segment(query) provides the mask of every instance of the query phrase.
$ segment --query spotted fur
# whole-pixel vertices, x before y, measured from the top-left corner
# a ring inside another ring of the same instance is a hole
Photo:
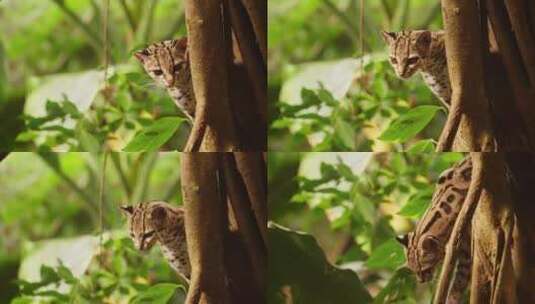
[[[449,109],[451,97],[451,88],[447,66],[447,62],[444,41],[444,31],[433,32],[425,30],[416,30],[414,31],[388,32],[382,32],[383,38],[389,47],[389,60],[395,71],[398,76],[405,79],[410,77],[419,71],[427,85],[432,91],[443,103]]]
[[[169,94],[176,104],[192,122],[195,115],[195,104],[196,104],[191,77],[187,46],[187,38],[180,38],[182,39],[168,40],[155,43],[150,45],[146,48],[134,53],[134,55],[142,64],[149,76],[153,78],[155,82],[167,88]]]
[[[426,282],[431,281],[435,267],[444,257],[446,245],[449,239],[458,214],[466,197],[471,182],[472,160],[468,157],[459,163],[443,172],[439,177],[430,208],[425,213],[417,225],[415,230],[400,240],[406,247],[407,265],[416,275],[419,282]],[[459,303],[470,278],[471,259],[470,252],[470,228],[468,227],[464,234],[466,236],[462,241],[460,252],[457,258],[456,272],[448,295],[449,303]]]
[[[173,206],[165,202],[157,201],[137,204],[133,206],[122,206],[121,208],[128,218],[128,223],[130,235],[136,248],[143,251],[148,250],[158,242],[164,255],[173,269],[185,278],[189,280],[191,271],[187,248],[184,224],[184,210],[180,207]]]

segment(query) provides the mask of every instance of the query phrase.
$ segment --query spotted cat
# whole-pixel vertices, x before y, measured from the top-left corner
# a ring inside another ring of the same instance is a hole
[[[174,206],[162,201],[143,202],[133,206],[122,206],[121,208],[128,218],[128,222],[130,234],[136,248],[142,251],[148,250],[158,242],[165,257],[173,269],[187,280],[190,278],[191,270],[187,247],[184,223],[184,212],[183,208]]]
[[[414,232],[398,239],[406,248],[407,265],[416,275],[419,282],[429,282],[432,278],[435,267],[444,257],[446,245],[450,237],[455,221],[467,194],[471,181],[472,163],[469,156],[459,163],[443,172],[438,179],[437,186],[433,196],[431,205],[418,223]],[[466,238],[462,240],[461,248],[457,257],[457,265],[453,280],[448,296],[448,304],[460,303],[463,293],[469,282],[471,263],[470,246],[471,242],[470,235],[470,227],[465,231]]]
[[[158,84],[166,88],[169,94],[179,108],[192,123],[195,115],[196,102],[191,75],[187,37],[178,39],[168,40],[151,44],[146,48],[138,51],[133,54],[142,64],[146,72]],[[251,80],[244,65],[235,61],[229,68],[229,99],[231,113],[236,124],[238,134],[242,140],[244,145],[241,149],[251,151],[265,151],[267,146],[266,125],[256,107],[256,99],[252,90]]]
[[[142,64],[149,76],[155,80],[155,82],[167,88],[169,94],[176,104],[191,121],[195,115],[195,101],[191,77],[187,47],[187,38],[168,40],[152,44],[142,50],[135,52],[134,55]]]
[[[382,31],[382,35],[384,40],[389,47],[389,60],[395,71],[398,76],[405,79],[410,77],[419,71],[427,85],[431,90],[443,103],[448,109],[451,102],[451,88],[448,71],[443,31],[432,32],[425,30],[417,30],[413,31],[389,32]]]

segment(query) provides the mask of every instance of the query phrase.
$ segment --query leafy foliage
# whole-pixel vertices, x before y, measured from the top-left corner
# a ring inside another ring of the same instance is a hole
[[[281,287],[287,285],[291,287],[294,303],[371,303],[371,297],[360,281],[357,275],[349,270],[338,269],[327,262],[324,254],[313,237],[309,235],[292,231],[278,226],[272,225],[269,229],[269,240],[271,248],[269,259],[270,264],[269,271],[270,296],[277,298],[269,299],[270,303],[278,302],[283,303],[281,299],[282,295],[277,293]]]
[[[94,260],[88,273],[78,277],[73,274],[70,269],[60,262],[57,267],[41,266],[40,271],[40,280],[36,282],[30,282],[22,280],[18,280],[21,296],[13,300],[16,303],[31,302],[36,299],[48,303],[101,303],[126,299],[131,299],[131,303],[169,303],[173,297],[183,295],[180,291],[180,285],[169,283],[158,283],[153,285],[146,279],[150,269],[139,252],[134,249],[129,238],[115,238],[103,243],[104,252]],[[168,279],[166,272],[158,274],[157,280]]]
[[[121,151],[143,130],[163,118],[181,119],[181,114],[163,89],[155,86],[132,56],[132,51],[152,42],[182,36],[185,32],[184,16],[182,4],[173,0],[149,1],[112,1],[110,6],[108,34],[110,63],[106,74],[102,66],[106,49],[104,41],[103,18],[105,14],[103,4],[92,0],[69,1],[5,0],[0,3],[0,14],[5,17],[0,20],[0,27],[6,30],[3,39],[10,43],[0,44],[0,112],[2,118],[0,125],[2,132],[1,144],[4,149],[23,151]],[[163,136],[150,147],[141,146],[143,151],[156,149],[173,150],[181,148],[188,130],[187,124],[171,124],[166,131],[165,141]],[[26,19],[40,26],[28,26]],[[139,146],[139,139],[129,147]],[[8,69],[4,78],[4,62]],[[17,109],[8,106],[14,104],[19,105]],[[4,103],[3,95],[8,102]]]
[[[420,154],[406,153],[301,153],[296,161],[294,156],[284,157],[289,153],[275,153],[274,162],[269,163],[270,168],[276,168],[281,162],[297,161],[299,168],[294,178],[298,188],[291,190],[291,203],[271,219],[294,229],[305,231],[311,235],[305,234],[316,247],[318,242],[324,252],[314,254],[329,257],[329,261],[335,261],[337,267],[354,270],[361,283],[352,285],[363,286],[373,297],[373,303],[419,303],[430,297],[429,290],[416,285],[415,276],[405,267],[405,255],[403,247],[395,240],[396,236],[412,230],[415,222],[420,218],[430,203],[435,181],[441,172],[463,158],[461,153]],[[302,250],[298,258],[292,258],[294,244],[287,243],[284,247],[273,241],[279,259],[292,259],[292,278],[315,277],[311,272],[316,266],[321,269],[325,258],[302,267],[300,263],[316,250],[303,245],[306,241],[302,240],[298,244]],[[292,179],[283,171],[278,175],[270,177],[270,185]],[[307,288],[306,296],[316,298],[321,296],[321,287]],[[270,290],[270,296],[279,295],[283,282],[273,287],[277,292]],[[292,288],[291,295],[301,294]],[[272,275],[277,275],[276,263]],[[282,196],[273,190],[275,197]],[[294,281],[285,281],[289,286]],[[329,281],[321,284],[329,286]],[[281,265],[279,271],[284,272]],[[276,255],[272,260],[277,261]]]
[[[401,80],[396,77],[385,55],[386,48],[379,31],[429,28],[433,30],[441,28],[440,4],[423,0],[395,1],[389,0],[364,2],[363,29],[360,23],[361,2],[357,0],[342,0],[295,2],[272,0],[269,7],[269,19],[268,40],[270,48],[269,97],[273,105],[271,109],[270,149],[277,151],[405,151],[418,140],[430,139],[429,143],[437,139],[444,117],[441,113],[427,113],[417,120],[421,123],[408,134],[396,136],[397,141],[378,138],[389,126],[393,127],[388,132],[404,130],[403,126],[393,124],[415,107],[431,105],[436,106],[440,104],[418,76],[408,80]],[[298,94],[303,90],[312,90],[316,95],[325,94],[325,89],[335,99],[326,100]],[[322,20],[312,24],[309,20]],[[424,147],[430,151],[430,143]]]

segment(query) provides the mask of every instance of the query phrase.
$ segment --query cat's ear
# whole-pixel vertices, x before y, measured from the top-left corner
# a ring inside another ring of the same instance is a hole
[[[161,206],[156,206],[152,208],[151,212],[151,216],[152,220],[156,220],[160,221],[165,220],[165,219],[167,216],[167,212],[165,208]]]
[[[427,251],[436,251],[439,247],[439,241],[433,237],[431,236],[427,236],[425,237],[424,237],[421,244],[422,244],[422,248]]]
[[[124,213],[127,215],[132,215],[134,211],[132,206],[128,206],[125,205],[121,206],[120,207],[120,208],[123,212]]]
[[[187,60],[189,60],[189,55],[188,46],[187,37],[182,37],[184,38],[177,39],[176,46],[180,51],[182,53],[184,53],[184,58]]]
[[[416,32],[415,45],[417,49],[420,53],[422,56],[426,56],[430,50],[432,38],[431,36],[431,32],[426,30],[424,30]]]
[[[147,50],[148,49],[142,49],[144,50],[137,51],[134,53],[134,57],[140,61],[142,63],[144,63],[147,58],[148,58],[149,54]]]
[[[396,236],[396,240],[404,246],[404,247],[408,247],[408,235],[406,234],[402,236]]]
[[[397,38],[397,33],[393,32],[381,31],[382,36],[384,41],[388,44],[391,44],[394,40],[395,42],[396,36]]]

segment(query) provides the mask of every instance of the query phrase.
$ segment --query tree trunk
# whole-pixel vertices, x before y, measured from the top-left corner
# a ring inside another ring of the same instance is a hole
[[[260,153],[183,153],[181,173],[182,177],[182,188],[186,213],[186,233],[192,270],[191,282],[187,300],[187,304],[208,303],[264,303],[267,266],[267,246],[261,232],[267,229],[266,221],[260,222],[257,218],[263,219],[262,210],[267,210],[267,198],[264,194],[266,175],[265,164]],[[227,209],[227,201],[232,208]]]
[[[476,2],[472,1],[452,0],[442,0],[442,9],[446,35],[445,40],[448,68],[452,90],[452,94],[450,110],[446,123],[439,140],[437,151],[489,151],[494,151],[494,141],[490,123],[490,117],[489,104],[486,97],[483,84],[483,64],[481,56],[481,29],[477,16],[479,16]]]

